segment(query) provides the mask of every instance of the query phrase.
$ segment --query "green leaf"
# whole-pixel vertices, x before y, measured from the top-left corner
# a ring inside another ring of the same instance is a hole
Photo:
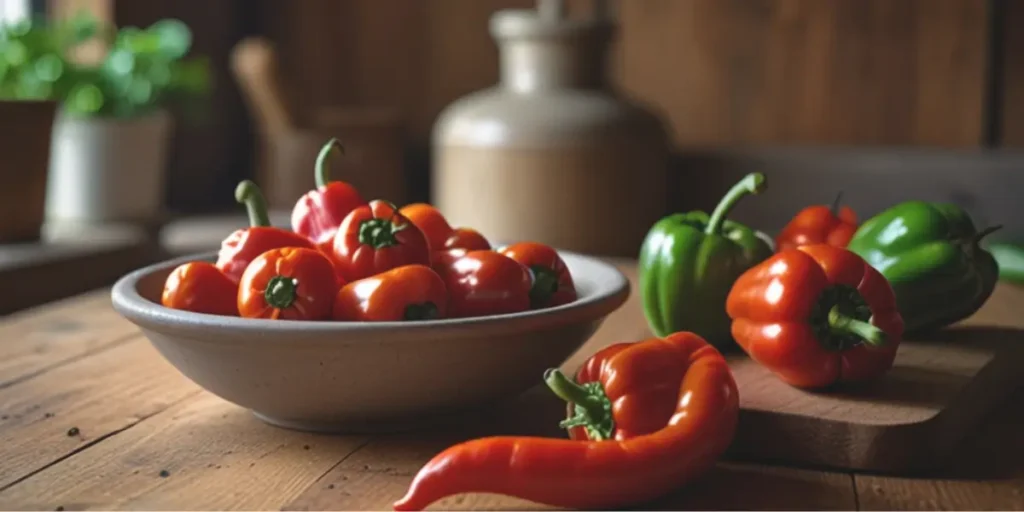
[[[99,22],[87,9],[81,9],[77,14],[68,21],[70,36],[70,43],[73,45],[82,43],[96,36],[99,28]]]
[[[20,41],[14,40],[16,41],[11,41],[4,47],[3,58],[12,68],[24,64],[28,57],[28,48]]]
[[[111,51],[107,57],[105,64],[106,69],[115,74],[122,75],[127,75],[131,74],[136,63],[135,55],[129,50],[123,48],[119,48]]]
[[[58,55],[50,53],[42,56],[37,59],[35,63],[35,73],[43,82],[55,82],[62,76],[64,69],[64,62]]]
[[[82,114],[90,114],[98,112],[104,104],[104,97],[102,91],[96,86],[92,84],[88,84],[75,87],[69,94],[65,106],[66,109],[72,112]]]

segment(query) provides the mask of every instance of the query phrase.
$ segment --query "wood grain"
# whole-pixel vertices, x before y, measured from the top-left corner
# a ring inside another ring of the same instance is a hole
[[[681,146],[790,143],[909,144],[974,147],[980,142],[984,81],[985,3],[956,0],[765,0],[748,1],[692,0],[647,0],[619,3],[622,24],[620,80],[626,90],[659,106],[668,116]]]
[[[18,383],[0,391],[0,446],[4,446],[4,455],[0,460],[0,489],[5,488],[25,477],[136,423],[182,399],[198,392],[199,388],[182,376],[155,351],[143,337],[136,337],[131,341],[52,370],[41,376]]]
[[[111,307],[109,290],[102,290],[9,316],[0,327],[0,385],[1,389],[32,376],[125,341],[130,337],[137,334],[137,329],[115,313]]]
[[[365,438],[320,436],[277,429],[259,421],[246,411],[205,392],[166,410],[87,451],[75,455],[0,493],[0,502],[22,509],[53,509],[61,505],[65,510],[98,509],[158,510],[276,510],[310,486],[341,459],[365,442]]]

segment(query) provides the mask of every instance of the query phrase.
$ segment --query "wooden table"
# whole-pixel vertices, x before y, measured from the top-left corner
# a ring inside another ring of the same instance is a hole
[[[513,402],[480,413],[458,430],[383,436],[325,436],[284,430],[266,425],[244,410],[200,390],[161,358],[139,331],[112,310],[106,289],[7,317],[0,325],[0,509],[76,510],[81,509],[285,509],[290,510],[387,509],[405,490],[415,472],[432,455],[455,441],[491,433],[557,435],[562,405],[538,387]],[[724,461],[708,475],[652,507],[678,509],[1024,509],[1024,392],[1019,392],[962,445],[948,469],[920,478],[891,477]],[[636,339],[646,331],[635,294],[565,366],[572,369],[595,349],[617,340]],[[538,508],[526,502],[486,494],[450,498],[432,508],[483,509]]]

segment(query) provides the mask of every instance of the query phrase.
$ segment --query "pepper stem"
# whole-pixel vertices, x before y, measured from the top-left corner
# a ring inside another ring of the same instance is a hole
[[[596,382],[580,385],[574,382],[556,369],[548,369],[544,375],[544,379],[549,388],[561,399],[575,405],[575,415],[559,424],[563,428],[584,427],[589,438],[596,441],[609,439],[613,437],[615,428],[611,402],[605,394],[600,383]]]
[[[887,336],[885,332],[868,322],[862,321],[841,313],[838,304],[829,311],[828,318],[828,322],[830,329],[834,332],[844,334],[852,334],[860,338],[866,343],[875,346],[883,346],[886,342]]]
[[[408,321],[418,321],[433,320],[439,318],[439,311],[437,307],[434,303],[428,301],[420,304],[408,304],[405,309],[403,317],[403,320]]]
[[[994,225],[996,226],[991,226],[977,233],[973,238],[973,242],[976,243],[983,239],[985,237],[989,235],[998,230],[1002,229],[1003,225]]]
[[[532,307],[536,308],[540,308],[545,306],[551,298],[558,290],[559,286],[558,277],[552,270],[546,267],[538,265],[529,267],[534,276],[534,281],[529,294]]]
[[[277,309],[284,309],[289,307],[295,302],[298,284],[298,280],[285,276],[277,275],[270,279],[264,293],[264,298],[268,305]]]
[[[322,148],[318,154],[315,164],[315,182],[317,187],[320,188],[327,186],[330,182],[330,173],[327,161],[332,149],[336,149],[340,155],[345,155],[344,148],[336,138],[331,138]]]
[[[749,194],[759,194],[766,188],[765,177],[763,173],[757,172],[749,174],[731,188],[724,196],[711,215],[705,230],[705,235],[716,235],[720,234],[726,217],[731,210],[742,197]]]
[[[833,216],[838,217],[840,212],[842,196],[843,196],[843,192],[841,190],[837,195],[832,204],[831,208],[831,212]]]
[[[245,205],[247,210],[250,226],[255,227],[263,227],[270,226],[270,221],[264,196],[258,186],[250,180],[242,180],[236,188],[235,197],[237,202]]]

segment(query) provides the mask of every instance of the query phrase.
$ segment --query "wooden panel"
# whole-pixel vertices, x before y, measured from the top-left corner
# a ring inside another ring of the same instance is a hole
[[[1000,51],[994,56],[1000,60],[993,62],[993,78],[998,81],[992,90],[995,94],[993,115],[998,118],[994,120],[999,123],[994,142],[998,145],[1017,148],[1024,146],[1024,66],[1021,61],[1024,57],[1024,31],[1019,29],[1024,21],[1024,2],[1009,0],[997,0],[992,2],[996,9],[994,23],[998,24],[997,36],[1003,37],[1000,41],[993,41]]]
[[[619,2],[623,27],[621,81],[627,90],[655,103],[668,115],[676,132],[676,140],[685,147],[743,143],[916,144],[946,146],[976,146],[980,140],[984,71],[985,2],[957,0],[772,0],[733,1],[711,0],[647,0],[639,2]]]

